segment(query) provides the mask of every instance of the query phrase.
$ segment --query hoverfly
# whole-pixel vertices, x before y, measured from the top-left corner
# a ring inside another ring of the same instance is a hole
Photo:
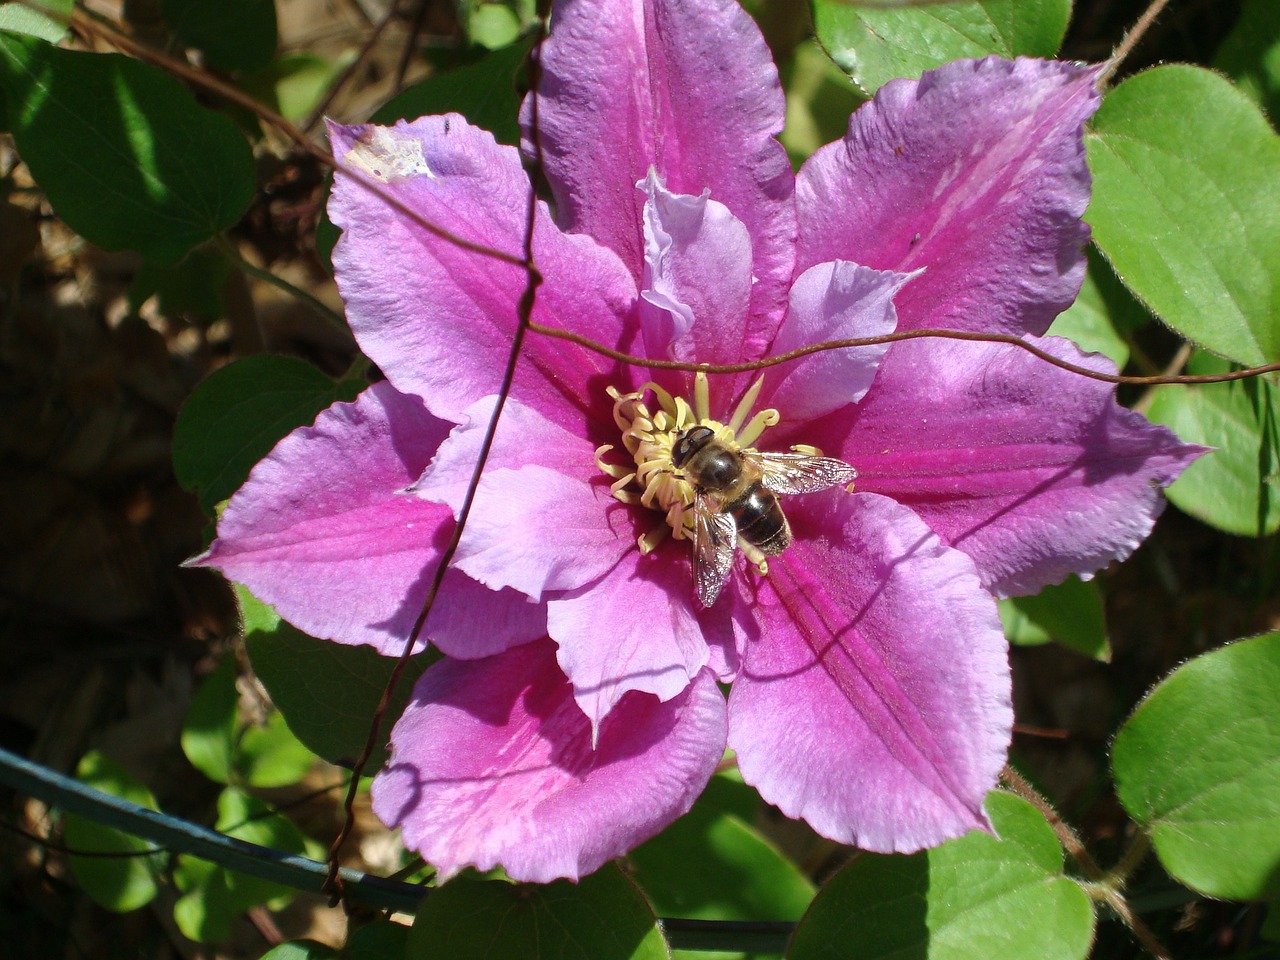
[[[672,448],[672,464],[695,489],[693,562],[696,595],[705,608],[714,604],[731,570],[738,537],[766,557],[779,554],[791,543],[792,535],[777,495],[808,494],[854,481],[856,469],[839,459],[801,453],[768,453],[739,449],[734,443],[717,440],[714,429],[701,424],[685,429]]]

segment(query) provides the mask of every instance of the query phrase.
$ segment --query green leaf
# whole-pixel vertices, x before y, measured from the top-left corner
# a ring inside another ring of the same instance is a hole
[[[1280,118],[1280,6],[1272,0],[1249,0],[1244,5],[1235,26],[1221,44],[1214,60],[1214,67],[1232,78],[1239,89],[1262,106],[1275,124]]]
[[[231,782],[234,763],[238,693],[236,687],[236,673],[234,657],[227,655],[204,680],[192,700],[181,734],[181,744],[186,757],[196,769],[215,782],[226,783]]]
[[[237,585],[246,631],[246,649],[254,670],[296,737],[311,750],[328,761],[350,767],[364,748],[374,713],[396,662],[366,646],[353,647],[310,637],[280,619],[272,610]],[[428,652],[412,659],[401,677],[383,719],[383,739],[408,702],[414,683],[436,654]],[[386,762],[386,748],[380,745],[369,759],[369,770]],[[299,664],[306,664],[306,670],[297,669]]]
[[[1128,813],[1149,831],[1156,853],[1169,874],[1208,896],[1236,899],[1274,897],[1280,890],[1280,798],[1280,632],[1240,641],[1190,661],[1164,680],[1137,708],[1118,733],[1113,746],[1112,761],[1118,796]]]
[[[8,31],[31,36],[53,43],[59,42],[67,33],[66,22],[73,12],[75,0],[25,0],[25,2],[0,3],[0,31]],[[49,10],[49,14],[42,13],[37,7],[42,7]]]
[[[814,887],[800,870],[757,831],[732,813],[738,791],[753,792],[747,786],[715,776],[690,812],[628,855],[633,879],[642,887],[658,914],[706,920],[768,920],[791,921],[798,920],[814,896]]]
[[[527,57],[532,42],[526,41],[492,52],[473,64],[437,74],[406,88],[378,109],[371,118],[372,123],[390,124],[396,120],[454,112],[462,114],[469,122],[492,132],[500,143],[515,145],[519,142],[518,114],[520,99],[516,89],[516,78]]]
[[[1079,960],[1088,954],[1093,934],[1094,917],[1090,899],[1081,888],[1063,874],[1063,852],[1052,829],[1032,806],[1017,797],[997,791],[989,794],[986,805],[998,836],[975,831],[932,850],[910,856],[860,855],[823,888],[793,935],[787,960],[911,957],[948,960]]]
[[[338,952],[328,946],[312,940],[298,940],[279,944],[261,956],[260,960],[336,960],[339,956]]]
[[[392,960],[406,957],[410,931],[410,927],[390,921],[377,921],[359,928],[350,934],[343,952],[343,960]]]
[[[211,246],[195,248],[175,265],[144,262],[136,273],[128,294],[130,309],[136,313],[152,296],[157,298],[157,307],[167,317],[187,317],[207,324],[226,315],[224,288],[233,268],[223,251]]]
[[[669,954],[650,908],[640,893],[612,863],[576,884],[560,881],[545,885],[514,884],[500,881],[475,881],[459,878],[432,892],[418,912],[410,936],[409,957],[447,957],[451,960],[507,960],[514,957],[547,960],[667,960]]]
[[[63,817],[63,840],[71,850],[117,854],[138,854],[134,856],[91,857],[70,856],[69,863],[73,874],[89,896],[100,905],[115,912],[127,912],[148,904],[158,893],[158,881],[165,869],[168,858],[166,851],[145,855],[153,847],[148,841],[73,814]],[[117,764],[96,751],[92,751],[81,758],[75,776],[84,783],[152,810],[158,809],[150,791]]]
[[[319,412],[334,402],[353,400],[357,390],[349,381],[336,382],[305,362],[290,357],[254,356],[239,360],[214,372],[199,385],[183,406],[175,424],[173,454],[175,475],[184,489],[196,492],[205,511],[212,515],[214,505],[230,496],[243,482],[252,467],[295,427],[311,424]]]
[[[295,895],[292,888],[263,879],[242,874],[185,855],[178,857],[174,880],[184,892],[174,906],[175,921],[184,935],[199,942],[223,941],[229,937],[233,921],[251,907],[270,902],[283,906]],[[276,849],[279,853],[310,856],[320,853],[289,820],[275,813],[263,802],[233,787],[226,787],[219,796],[216,829],[238,839]]]
[[[235,762],[240,781],[249,787],[264,788],[281,787],[301,782],[315,762],[316,756],[293,735],[280,712],[272,712],[265,725],[250,725],[244,731],[237,748]]]
[[[60,218],[88,240],[109,250],[133,249],[159,261],[175,262],[190,248],[238,221],[253,195],[255,172],[249,145],[230,119],[200,106],[184,86],[159,69],[124,56],[64,50],[36,40],[0,35],[0,84],[7,94],[9,119],[18,151]]]
[[[1085,582],[1073,575],[1061,584],[1047,587],[1035,596],[1000,600],[999,607],[1006,637],[1015,645],[1032,646],[1055,641],[1084,655],[1104,662],[1110,659],[1101,592],[1095,581]]]
[[[1146,413],[1151,420],[1169,426],[1184,440],[1218,448],[1198,460],[1167,490],[1168,499],[1184,511],[1217,528],[1244,536],[1261,536],[1280,530],[1280,390],[1271,379],[1260,377],[1226,383],[1197,385],[1164,385],[1156,388]],[[1226,371],[1231,366],[1206,354],[1197,354],[1188,365],[1189,371],[1200,374]]]
[[[1097,352],[1108,356],[1121,371],[1128,361],[1130,352],[1127,336],[1150,322],[1151,316],[1123,285],[1104,259],[1091,244],[1088,250],[1088,269],[1079,294],[1071,306],[1054,320],[1048,334],[1069,338],[1087,352]]]
[[[1280,357],[1280,142],[1255,105],[1219,75],[1189,65],[1161,66],[1131,78],[1107,94],[1085,139],[1094,179],[1093,201],[1086,215],[1096,243],[1133,293],[1179,333],[1215,353],[1252,366]]]
[[[209,64],[228,71],[249,71],[267,66],[275,56],[277,41],[277,24],[274,0],[162,0],[163,17],[181,45],[201,50]]]
[[[878,9],[835,0],[814,0],[814,21],[818,39],[834,60],[868,95],[893,78],[914,77],[951,60],[994,54],[1009,58],[1019,55],[1053,57],[1061,42],[1070,16],[1071,0],[999,0]]]
[[[786,148],[793,164],[798,166],[819,147],[842,137],[847,130],[850,115],[865,99],[859,90],[831,60],[813,39],[798,44],[790,59],[779,68],[786,95],[786,125],[779,139]]]

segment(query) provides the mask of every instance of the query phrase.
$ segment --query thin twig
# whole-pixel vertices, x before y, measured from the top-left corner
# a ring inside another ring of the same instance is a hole
[[[1143,37],[1170,0],[1153,0],[1148,7],[1121,40],[1106,63],[1096,82],[1099,88],[1109,82],[1123,62],[1130,54]]]
[[[622,363],[657,369],[727,374],[764,369],[822,351],[884,344],[915,339],[934,338],[976,342],[1005,343],[1024,350],[1056,367],[1092,379],[1114,384],[1154,385],[1159,384],[1198,384],[1228,382],[1280,371],[1280,362],[1226,373],[1207,375],[1147,376],[1130,376],[1103,373],[1059,358],[1048,351],[1016,335],[929,328],[897,332],[875,336],[824,341],[760,359],[730,364],[715,364],[653,359],[613,349],[574,332],[553,328],[534,322],[528,327],[534,333],[569,341]]]
[[[388,26],[398,15],[398,5],[394,0],[389,5],[386,13],[374,26],[352,62],[331,82],[324,96],[301,125],[301,129],[309,134],[324,116],[335,98],[342,88],[361,66]]]
[[[243,257],[231,242],[224,235],[218,235],[217,239],[219,246],[229,258],[244,272],[274,287],[304,303],[322,318],[344,333],[349,329],[343,316],[329,307],[313,295],[271,272],[255,265]]]
[[[153,64],[175,75],[249,111],[265,123],[276,128],[298,146],[328,167],[340,170],[393,208],[436,236],[465,250],[518,266],[523,265],[522,256],[497,250],[465,239],[429,221],[384,186],[357,168],[337,160],[315,143],[301,130],[281,115],[257,102],[252,96],[182,61],[138,43],[116,29],[100,24],[76,11],[68,22],[76,28],[142,60]]]
[[[451,536],[438,561],[429,590],[373,715],[365,745],[352,770],[350,785],[344,805],[344,822],[328,853],[329,873],[325,888],[335,905],[343,895],[343,884],[339,870],[339,856],[354,822],[354,802],[360,774],[377,744],[388,705],[433,607],[443,580],[463,535],[492,446],[500,418],[511,389],[526,333],[530,327],[537,289],[543,280],[534,263],[533,248],[538,198],[530,180],[525,230],[523,266],[526,272],[526,284],[517,306],[517,324],[510,347],[502,381]],[[545,19],[540,16],[534,55],[529,59],[530,82],[530,116],[536,163],[541,163],[540,139],[537,131],[540,66],[536,52],[545,34]]]
[[[1050,803],[1024,778],[1010,765],[1006,765],[1001,774],[1001,779],[1014,793],[1030,803],[1042,814],[1053,829],[1063,847],[1089,879],[1079,884],[1092,898],[1104,902],[1130,930],[1134,936],[1155,960],[1169,960],[1169,954],[1146,925],[1134,914],[1123,893],[1123,875],[1113,872],[1108,873],[1101,870],[1076,833],[1061,817]]]
[[[1050,803],[1024,778],[1008,763],[1001,772],[1001,778],[1014,793],[1037,808],[1053,828],[1065,850],[1093,882],[1101,882],[1105,876],[1074,830],[1060,816]]]

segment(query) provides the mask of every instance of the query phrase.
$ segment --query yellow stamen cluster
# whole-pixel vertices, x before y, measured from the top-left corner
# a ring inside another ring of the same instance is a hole
[[[614,401],[614,418],[621,432],[622,443],[635,465],[617,465],[603,459],[615,446],[607,443],[596,450],[596,463],[613,481],[611,488],[614,497],[625,503],[638,504],[665,514],[665,522],[637,539],[642,554],[652,551],[669,533],[679,540],[693,536],[695,488],[673,464],[673,450],[681,435],[691,427],[701,425],[714,429],[717,441],[747,450],[768,427],[778,424],[778,411],[768,408],[747,419],[760,391],[764,378],[757,380],[741,400],[727,424],[713,419],[710,414],[709,387],[705,372],[695,375],[694,403],[692,407],[683,397],[675,397],[656,383],[647,383],[634,393],[621,394],[611,386],[607,392]],[[651,392],[658,407],[652,413],[644,397]]]

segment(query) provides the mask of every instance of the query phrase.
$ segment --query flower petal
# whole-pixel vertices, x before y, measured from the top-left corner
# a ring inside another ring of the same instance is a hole
[[[722,754],[725,736],[724,701],[709,673],[701,674],[683,695],[665,703],[639,692],[628,695],[604,723],[593,751],[590,723],[574,703],[570,686],[556,667],[553,644],[547,641],[514,649],[501,656],[473,662],[445,661],[434,665],[419,679],[412,702],[392,732],[390,764],[373,781],[373,809],[386,824],[400,828],[405,846],[420,852],[446,879],[468,865],[484,871],[501,865],[514,880],[534,882],[581,878],[645,840],[686,812],[711,776]]]
[[[436,415],[456,421],[471,403],[498,392],[527,279],[524,268],[465,248],[428,230],[346,171],[361,173],[408,209],[469,242],[522,258],[530,188],[515,148],[498,146],[491,135],[468,124],[458,115],[425,118],[388,128],[329,126],[331,142],[339,164],[329,214],[344,231],[334,252],[335,275],[360,347],[401,391],[422,396]],[[536,217],[534,257],[543,277],[531,316],[536,322],[580,333],[612,346],[622,343],[636,297],[635,283],[617,257],[586,237],[561,234],[541,204]],[[521,364],[538,374],[525,387],[526,403],[584,402],[595,377],[612,368],[612,362],[575,345],[532,335],[525,341]]]
[[[314,426],[294,430],[257,466],[223,512],[212,547],[192,563],[219,568],[301,629],[316,636],[352,644],[371,644],[387,655],[399,655],[420,611],[444,541],[452,531],[453,517],[447,508],[400,493],[423,470],[450,426],[427,413],[420,399],[396,392],[387,382],[370,387],[352,404],[336,404],[319,415]],[[452,571],[446,577],[425,635],[457,655],[484,656],[545,634],[545,610],[514,591],[487,591],[460,574]]]
[[[790,309],[769,352],[778,354],[823,341],[884,335],[894,331],[897,320],[892,298],[914,275],[875,270],[845,261],[835,261],[808,268],[795,282],[790,293]],[[888,344],[823,351],[784,365],[766,376],[764,402],[779,409],[788,420],[808,420],[822,417],[847,404],[859,401],[869,388]]]
[[[798,268],[833,259],[847,259],[884,270],[928,269],[896,299],[901,329],[927,327],[1042,334],[1053,318],[1073,301],[1083,279],[1088,228],[1079,221],[1088,203],[1090,182],[1082,140],[1082,123],[1097,108],[1096,69],[1066,63],[1023,59],[1011,62],[994,58],[953,62],[925,74],[919,81],[897,80],[883,86],[873,101],[854,113],[846,139],[818,150],[800,171],[797,190],[801,239]]]
[[[607,479],[596,467],[591,442],[559,426],[536,411],[511,398],[506,403],[455,559],[456,567],[494,590],[508,586],[538,600],[547,590],[574,590],[603,576],[626,552],[635,550],[634,522],[628,508],[612,497]],[[461,413],[466,422],[454,430],[412,491],[421,498],[450,506],[456,516],[461,509],[492,408],[494,398],[485,398]]]
[[[730,696],[730,741],[744,778],[789,816],[805,818],[823,836],[877,852],[910,852],[988,824],[981,805],[1004,763],[1011,732],[1010,679],[1005,642],[993,599],[980,586],[969,558],[946,546],[910,511],[881,496],[808,497],[793,514],[797,541],[783,554],[770,560],[770,574],[758,584],[761,639],[746,649],[744,666]]]
[[[722,204],[708,198],[707,190],[697,197],[666,191],[653,170],[638,186],[648,197],[644,207],[645,261],[640,318],[649,357],[711,363],[732,363],[741,359],[743,321],[751,294],[751,240],[745,226]]]
[[[1182,443],[1171,432],[1116,404],[1111,385],[1056,368],[1009,344],[933,340],[897,344],[882,365],[877,380],[849,423],[825,425],[817,434],[859,470],[858,489],[885,494],[912,508],[947,542],[974,557],[986,587],[1004,595],[1030,594],[1073,573],[1088,577],[1109,562],[1127,557],[1150,531],[1165,502],[1160,491],[1205,449]],[[1058,337],[1035,341],[1059,357],[1110,374],[1116,369],[1104,356],[1082,354],[1075,345]]]
[[[558,0],[553,9],[551,35],[543,46],[538,104],[539,152],[565,229],[592,235],[621,256],[638,279],[642,271],[641,199],[631,187],[654,167],[672,192],[699,196],[705,188],[745,224],[754,243],[753,272],[757,278],[743,356],[758,356],[782,313],[794,257],[794,179],[784,150],[774,137],[783,128],[784,100],[771,57],[755,24],[735,0],[684,0],[659,4],[648,0]],[[532,152],[530,102],[525,100],[525,151]]]
[[[691,579],[688,564],[678,561],[676,553],[683,545],[669,542],[645,557],[633,548],[610,572],[581,590],[548,600],[548,633],[559,644],[558,661],[574,687],[574,697],[595,728],[629,690],[650,693],[665,701],[679,694],[710,660],[700,621],[693,609]]]

